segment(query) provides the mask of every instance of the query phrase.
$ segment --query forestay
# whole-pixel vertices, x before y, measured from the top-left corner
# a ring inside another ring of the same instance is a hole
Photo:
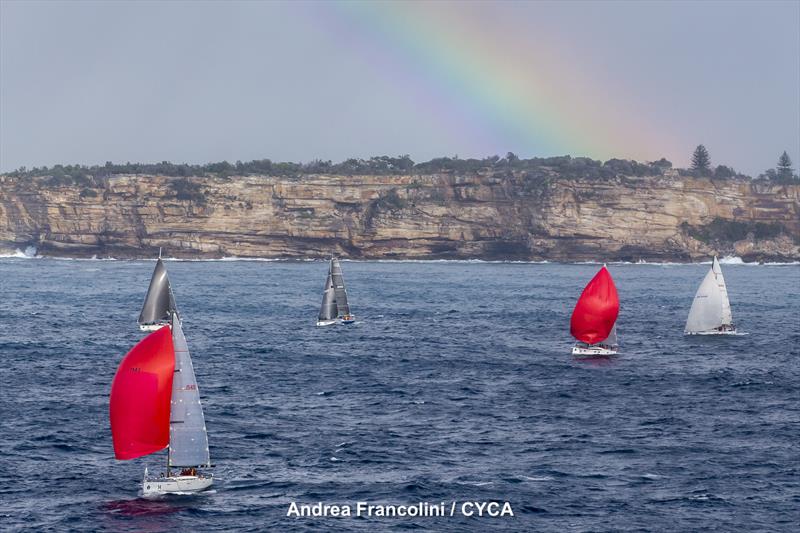
[[[172,392],[170,427],[169,467],[187,467],[210,466],[210,458],[207,434],[199,392],[188,347],[178,318],[173,316],[172,325],[173,342],[175,353],[175,371]]]

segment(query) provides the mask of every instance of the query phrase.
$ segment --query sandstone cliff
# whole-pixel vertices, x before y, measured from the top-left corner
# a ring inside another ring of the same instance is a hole
[[[570,261],[591,260],[705,260],[710,254],[737,255],[748,261],[800,261],[800,185],[781,185],[738,179],[715,180],[680,176],[672,170],[661,176],[619,177],[607,180],[571,179],[553,175],[533,178],[523,173],[489,171],[462,175],[453,174],[368,176],[304,175],[293,178],[266,176],[199,177],[180,178],[149,175],[119,175],[66,185],[47,178],[0,176],[0,253],[35,245],[40,254],[53,256],[152,257],[161,246],[170,257],[322,257],[332,254],[353,258],[466,258]]]

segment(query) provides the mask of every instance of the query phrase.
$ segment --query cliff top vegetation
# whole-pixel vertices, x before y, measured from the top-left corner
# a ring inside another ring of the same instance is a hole
[[[177,164],[166,161],[158,163],[119,163],[107,162],[103,165],[59,165],[28,168],[22,167],[4,175],[18,177],[52,177],[55,183],[89,185],[93,178],[101,178],[122,174],[141,174],[177,177],[200,176],[216,176],[221,177],[255,175],[298,177],[304,174],[357,175],[418,175],[440,173],[458,174],[483,172],[524,171],[536,173],[551,171],[563,177],[605,180],[620,176],[660,176],[672,168],[672,163],[664,158],[657,161],[643,163],[631,160],[613,159],[604,162],[585,157],[564,156],[523,159],[510,152],[503,157],[495,155],[481,159],[452,157],[441,157],[417,164],[407,155],[395,156],[378,156],[367,159],[353,158],[337,163],[327,160],[314,160],[307,163],[277,162],[267,159],[231,163],[226,161],[203,164]],[[707,161],[701,168],[675,169],[678,174],[684,176],[705,176],[717,179],[736,178],[753,179],[724,165],[710,166]],[[771,169],[759,176],[759,180],[794,182],[798,176],[784,170],[778,173]]]

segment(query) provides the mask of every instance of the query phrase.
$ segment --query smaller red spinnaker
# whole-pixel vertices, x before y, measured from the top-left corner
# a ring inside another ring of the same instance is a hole
[[[583,291],[576,305],[571,317],[570,332],[577,339],[588,344],[598,343],[608,338],[616,321],[619,311],[619,301],[617,291],[612,278],[606,267],[604,265],[601,269],[587,285]]]
[[[110,419],[116,459],[132,459],[158,451],[168,446],[172,387],[175,364],[175,357],[171,331],[168,326],[164,326],[143,339],[129,351],[120,364],[112,383],[110,399]]]

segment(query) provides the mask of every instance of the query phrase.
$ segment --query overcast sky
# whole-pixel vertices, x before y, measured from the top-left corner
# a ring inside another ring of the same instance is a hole
[[[651,160],[662,156],[684,166],[695,144],[705,143],[715,164],[724,163],[753,176],[774,165],[783,149],[800,164],[800,2],[642,2],[338,4],[258,2],[28,2],[0,0],[0,171],[59,163],[235,161],[268,158],[282,162],[408,154],[417,162],[440,156],[480,157],[512,151],[523,157],[569,154]]]

